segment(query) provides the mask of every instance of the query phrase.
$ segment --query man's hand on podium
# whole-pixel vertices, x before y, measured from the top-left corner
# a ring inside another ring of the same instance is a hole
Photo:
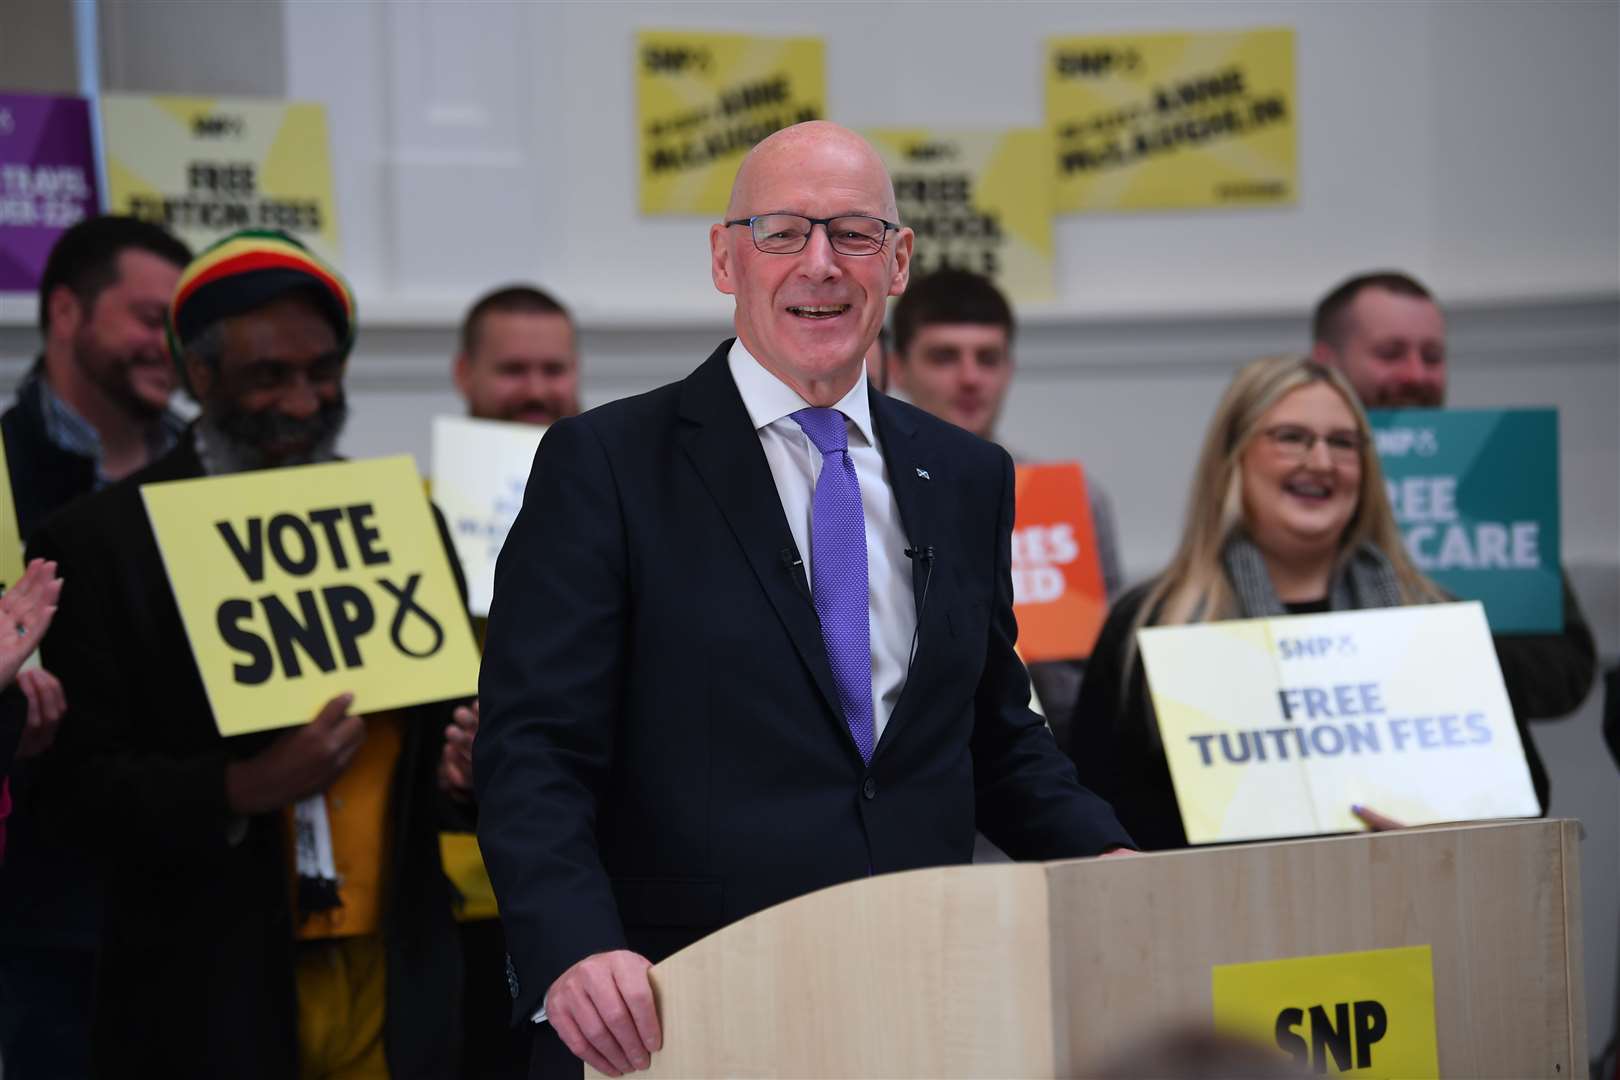
[[[649,1068],[651,1055],[661,1048],[661,1031],[648,972],[653,964],[645,958],[626,949],[591,955],[565,971],[550,987],[544,1001],[547,1019],[570,1051],[598,1071],[615,1077],[627,1072]]]

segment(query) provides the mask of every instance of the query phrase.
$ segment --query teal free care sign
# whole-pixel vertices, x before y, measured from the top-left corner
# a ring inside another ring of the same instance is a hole
[[[1399,409],[1369,412],[1392,504],[1412,558],[1427,576],[1461,599],[1481,600],[1494,633],[1560,632],[1564,624],[1560,559],[1558,439],[1557,412],[1552,409],[1478,410]]]

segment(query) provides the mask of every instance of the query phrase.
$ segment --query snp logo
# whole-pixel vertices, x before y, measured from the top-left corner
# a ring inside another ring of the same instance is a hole
[[[1381,457],[1399,458],[1414,454],[1425,457],[1434,456],[1439,450],[1437,435],[1433,428],[1396,427],[1379,430],[1375,433],[1376,448]]]
[[[948,142],[925,142],[908,146],[904,152],[904,157],[909,161],[924,162],[948,160],[957,157],[957,148]]]
[[[1333,1003],[1331,1016],[1324,1004],[1311,1005],[1308,1009],[1296,1007],[1285,1008],[1277,1015],[1274,1034],[1277,1047],[1290,1053],[1297,1065],[1310,1067],[1316,1073],[1327,1073],[1330,1056],[1335,1073],[1371,1068],[1373,1061],[1372,1047],[1388,1033],[1388,1014],[1384,1006],[1376,1000]]]
[[[1324,659],[1357,655],[1359,651],[1354,638],[1346,633],[1335,636],[1325,635],[1303,638],[1282,638],[1278,640],[1278,649],[1282,660]]]
[[[192,125],[193,135],[200,138],[223,138],[239,136],[245,132],[245,122],[242,117],[225,114],[198,115],[193,118]]]

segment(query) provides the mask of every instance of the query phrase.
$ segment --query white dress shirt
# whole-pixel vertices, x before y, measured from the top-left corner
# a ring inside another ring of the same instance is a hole
[[[850,457],[855,467],[864,513],[867,553],[874,740],[881,736],[903,688],[917,621],[910,560],[903,551],[911,544],[905,534],[871,417],[865,366],[852,389],[833,407],[846,416]],[[790,387],[762,366],[738,339],[728,354],[730,371],[761,442],[792,535],[803,562],[807,582],[813,582],[811,531],[812,498],[824,458],[790,414],[810,406]]]

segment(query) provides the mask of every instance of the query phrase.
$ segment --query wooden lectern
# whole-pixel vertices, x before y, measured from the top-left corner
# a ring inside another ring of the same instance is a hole
[[[1211,1021],[1213,965],[1420,945],[1432,948],[1436,1030],[1441,1076],[1581,1078],[1587,1076],[1576,823],[1568,820],[1479,824],[1045,864],[959,866],[882,876],[823,890],[744,919],[667,959],[652,970],[666,1041],[646,1077],[1061,1077],[1085,1075],[1088,1064],[1178,1025]]]

